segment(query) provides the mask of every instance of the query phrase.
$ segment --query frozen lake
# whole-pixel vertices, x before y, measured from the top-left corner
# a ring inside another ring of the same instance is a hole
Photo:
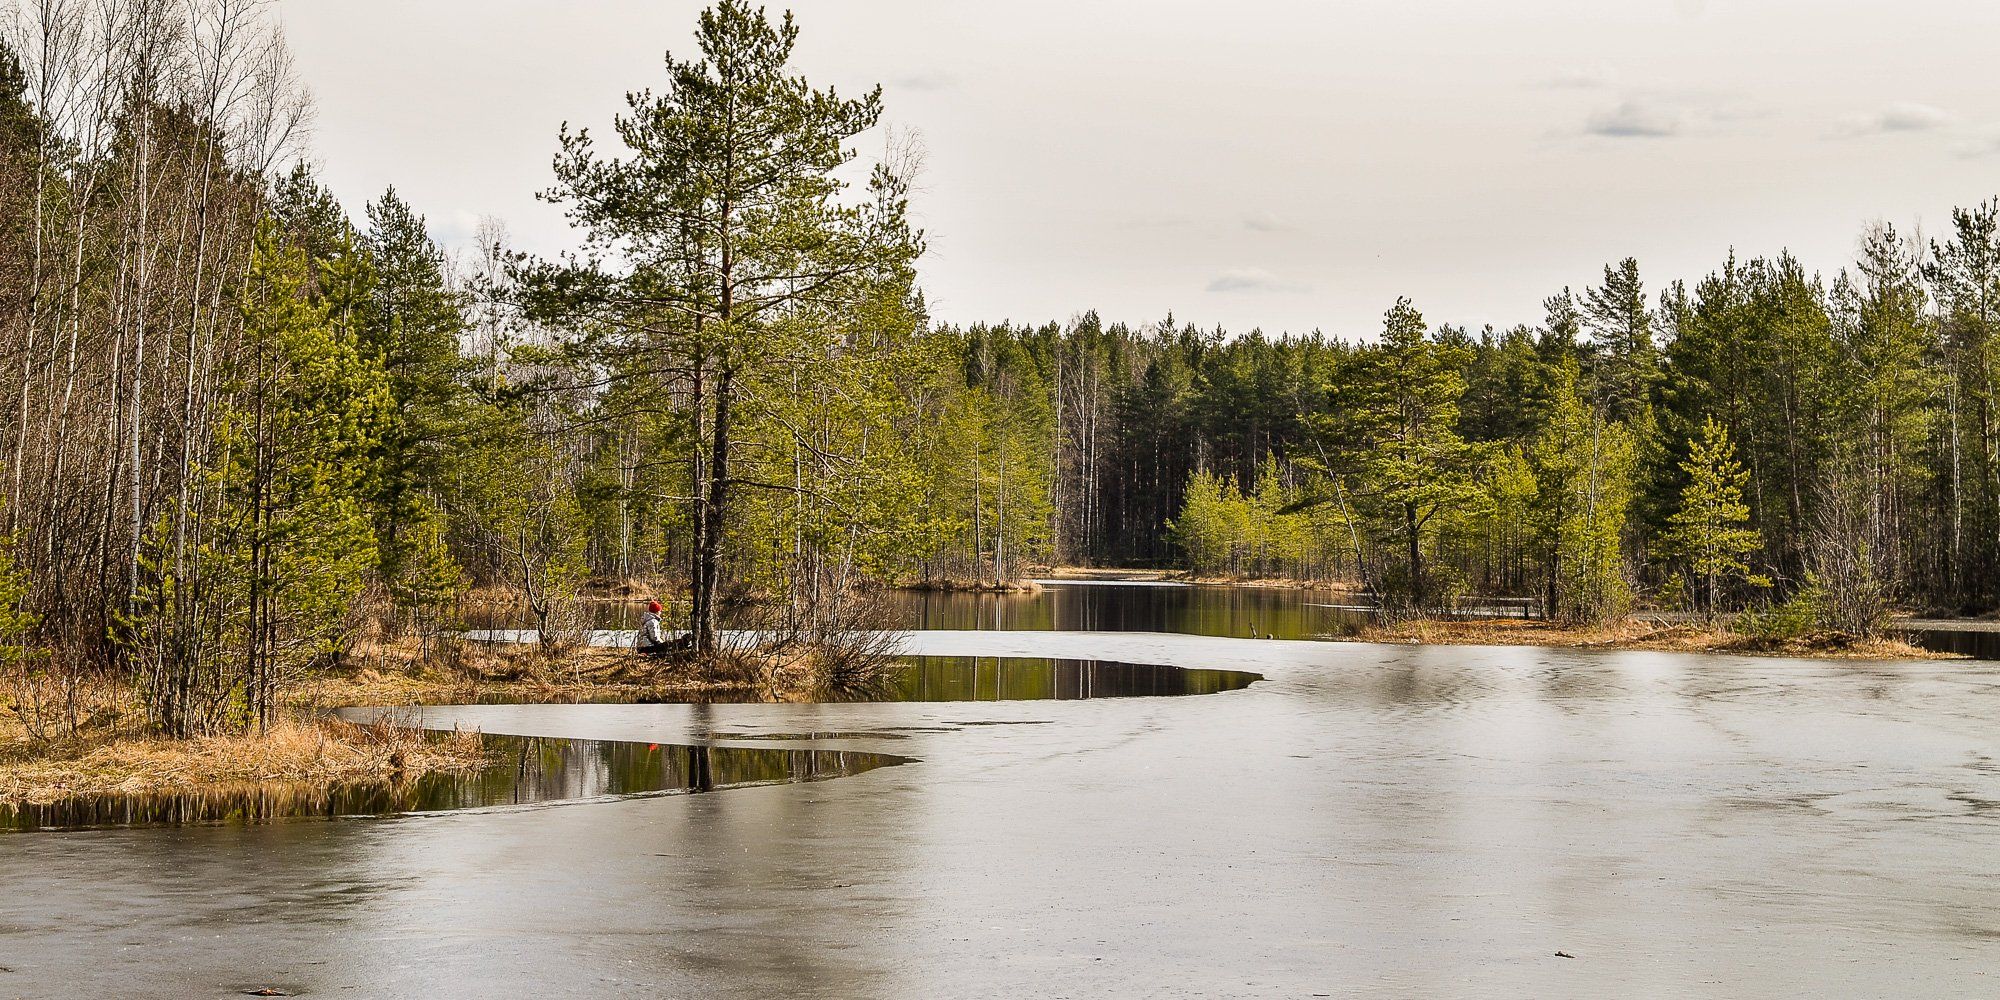
[[[310,995],[848,997],[1029,996],[1989,996],[2000,965],[1999,675],[1989,663],[1854,664],[1650,653],[1382,646],[1140,633],[941,631],[910,634],[912,654],[1095,659],[1262,673],[1249,687],[1195,696],[829,704],[480,706],[427,710],[430,725],[474,724],[491,733],[737,748],[786,748],[896,755],[912,762],[818,782],[757,785],[703,794],[427,814],[395,819],[0,836],[0,994],[218,997],[266,984]]]

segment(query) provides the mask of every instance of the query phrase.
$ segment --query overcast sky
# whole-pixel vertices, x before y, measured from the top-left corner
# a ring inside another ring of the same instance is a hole
[[[1546,294],[1593,281],[1604,261],[1636,255],[1650,287],[1717,268],[1732,245],[1747,257],[1787,248],[1829,275],[1850,259],[1861,227],[1874,218],[1941,232],[1951,208],[2000,194],[2000,80],[1992,62],[2000,5],[1984,0],[1149,0],[810,0],[795,7],[803,33],[795,62],[813,83],[854,91],[882,83],[888,123],[920,133],[929,155],[917,209],[932,238],[922,281],[940,320],[1065,319],[1086,309],[1139,324],[1172,313],[1205,326],[1368,335],[1397,295],[1410,295],[1433,323],[1538,322]],[[319,110],[313,153],[354,210],[392,182],[448,243],[463,242],[481,215],[503,218],[523,248],[548,253],[571,244],[560,211],[532,198],[545,186],[561,122],[604,127],[628,90],[660,84],[662,52],[692,55],[693,0],[280,0],[281,16]]]

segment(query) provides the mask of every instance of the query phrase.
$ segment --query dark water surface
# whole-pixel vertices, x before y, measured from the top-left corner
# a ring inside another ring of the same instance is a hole
[[[1034,700],[1076,700],[1096,698],[1178,696],[1212,694],[1244,688],[1262,678],[1256,672],[1172,667],[1125,662],[1031,657],[961,657],[921,656],[906,659],[907,666],[895,672],[881,689],[839,701],[936,702]]]
[[[1037,592],[1003,594],[890,590],[882,597],[896,627],[921,630],[1044,630],[1172,633],[1252,638],[1305,639],[1351,637],[1372,620],[1367,597],[1343,591],[1147,582],[1050,580]],[[1890,631],[1921,648],[1985,659],[2000,659],[2000,623],[1926,620]],[[639,605],[631,602],[602,602],[592,605],[601,642],[636,625]],[[528,622],[525,610],[482,617],[474,626],[484,629],[521,630]],[[1464,611],[1472,617],[1515,617],[1525,612],[1524,604],[1501,602]]]
[[[1313,590],[1162,584],[1050,582],[1037,592],[1008,594],[908,591],[893,591],[885,596],[898,622],[911,629],[965,629],[1174,632],[1200,635],[1308,639],[1335,634],[1350,634],[1368,620],[1368,612],[1356,608],[1353,594]]]
[[[1370,619],[1352,593],[1317,590],[1120,582],[1050,581],[1039,592],[1002,594],[903,590],[885,591],[882,598],[896,627],[915,629],[1054,629],[1088,631],[1161,631],[1208,635],[1249,637],[1253,627],[1259,637],[1306,639],[1335,634],[1350,634]],[[611,632],[637,628],[638,602],[592,602],[593,627]],[[531,626],[526,609],[490,612],[468,624],[478,630],[520,630]]]
[[[896,617],[906,628],[1171,632],[1197,635],[1305,639],[1352,636],[1372,619],[1364,598],[1351,593],[1303,589],[1083,581],[1044,581],[1043,589],[1035,593],[986,594],[897,591],[887,597]],[[1891,631],[1920,648],[1984,659],[2000,659],[2000,629],[1987,622],[1955,626],[1943,620]],[[1522,613],[1521,605],[1470,609],[1473,614],[1506,618]]]
[[[2000,629],[1989,627],[1952,627],[1944,625],[1897,629],[1893,631],[1912,644],[1934,652],[1953,653],[1984,660],[2000,660]]]

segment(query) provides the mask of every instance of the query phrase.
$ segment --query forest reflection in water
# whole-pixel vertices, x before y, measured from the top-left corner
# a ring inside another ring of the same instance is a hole
[[[1035,700],[1071,700],[1097,698],[1178,696],[1212,694],[1241,689],[1263,678],[1259,674],[1235,670],[1191,669],[1101,660],[1027,658],[922,656],[904,658],[904,666],[887,676],[878,689],[836,700],[925,702]]]
[[[331,783],[249,783],[209,786],[173,792],[79,796],[47,804],[0,804],[0,830],[15,831],[188,824],[257,824],[288,820],[378,816],[525,805],[606,797],[695,793],[733,787],[821,780],[908,762],[906,757],[845,750],[723,747],[489,735],[482,738],[494,757],[491,765],[477,771],[433,772],[410,779]]]
[[[1143,631],[1251,638],[1308,639],[1350,635],[1371,620],[1366,597],[1334,590],[1144,583],[1048,582],[1038,591],[1023,593],[981,593],[895,590],[885,597],[897,622],[906,628],[922,630],[1046,630],[1114,632]]]
[[[1244,638],[1318,639],[1354,637],[1375,620],[1369,595],[1325,589],[1110,581],[1045,581],[1038,591],[1010,593],[895,591],[887,599],[896,620],[906,628],[921,630],[1047,630],[1101,632],[1156,632]],[[2000,630],[1989,621],[1930,621],[1893,624],[1888,633],[1926,650],[1990,660],[2000,659]],[[1524,615],[1529,609],[1521,602],[1496,598],[1461,609],[1466,617],[1510,618]]]
[[[1371,621],[1368,596],[1328,589],[1199,585],[1152,582],[1046,581],[1035,591],[1000,593],[894,589],[878,595],[885,614],[884,628],[917,630],[964,629],[1111,631],[1152,631],[1221,636],[1302,639],[1351,634]],[[513,639],[533,628],[534,616],[524,605],[488,607],[466,620],[472,635],[490,638],[502,633]],[[595,601],[586,608],[592,628],[623,635],[618,641],[629,645],[644,606],[639,601]],[[1519,614],[1518,605],[1494,609],[1503,614]]]
[[[845,750],[658,744],[488,735],[483,738],[495,762],[477,771],[433,772],[409,779],[316,783],[240,783],[156,793],[117,793],[77,796],[45,804],[0,804],[0,829],[14,831],[189,824],[259,824],[284,820],[365,817],[535,804],[606,797],[689,793],[741,786],[817,780],[908,762],[892,755]],[[823,700],[834,702],[936,702],[1076,699],[1210,694],[1243,688],[1262,678],[1255,673],[1088,660],[925,656],[903,658],[892,672],[864,690],[832,694]]]

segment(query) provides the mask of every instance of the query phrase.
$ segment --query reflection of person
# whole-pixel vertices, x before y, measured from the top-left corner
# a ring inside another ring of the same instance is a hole
[[[660,653],[665,651],[666,645],[660,617],[662,606],[657,600],[651,600],[647,604],[645,613],[642,617],[636,643],[637,651],[644,653]]]

